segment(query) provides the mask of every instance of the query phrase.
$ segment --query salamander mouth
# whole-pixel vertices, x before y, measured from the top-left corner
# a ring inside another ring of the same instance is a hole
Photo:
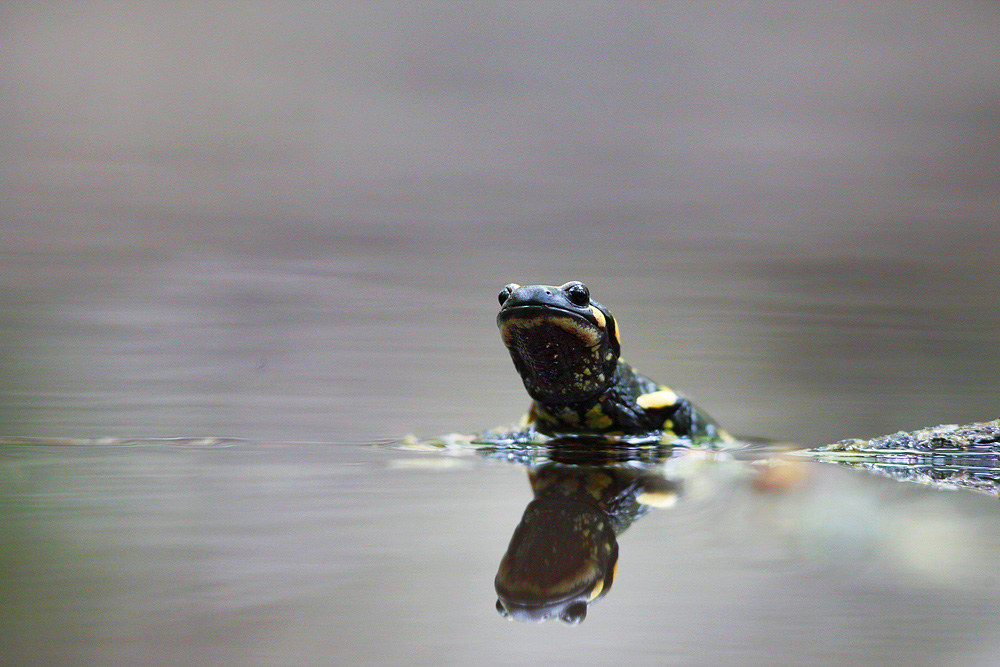
[[[524,353],[532,350],[523,348],[543,349],[551,346],[562,340],[560,347],[575,340],[576,345],[585,348],[595,348],[601,346],[603,331],[581,314],[566,309],[550,306],[522,305],[503,310],[498,317],[502,339],[506,346],[518,348]]]
[[[605,370],[605,332],[579,314],[566,310],[550,307],[520,306],[503,311],[498,318],[502,338],[529,393],[534,399],[546,402],[565,402],[582,400],[595,395],[604,389],[610,376]]]

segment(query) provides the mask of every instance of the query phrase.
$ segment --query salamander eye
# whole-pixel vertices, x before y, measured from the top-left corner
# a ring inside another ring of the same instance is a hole
[[[576,281],[572,281],[560,287],[566,294],[569,300],[574,304],[581,307],[589,304],[590,300],[589,290],[583,283]]]
[[[501,291],[498,296],[499,302],[501,307],[511,295],[513,291],[520,287],[518,284],[511,283],[505,286]]]
[[[587,604],[582,601],[577,601],[567,607],[563,612],[560,617],[563,621],[570,625],[576,625],[583,621],[587,614]]]

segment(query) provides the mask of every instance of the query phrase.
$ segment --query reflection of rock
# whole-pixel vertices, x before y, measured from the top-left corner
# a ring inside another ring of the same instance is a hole
[[[589,466],[558,463],[547,463],[533,467],[529,475],[536,498],[529,503],[501,561],[495,581],[498,611],[507,618],[536,622],[556,618],[575,625],[585,618],[588,606],[605,595],[614,581],[618,555],[617,536],[652,506],[667,506],[676,495],[676,485],[648,468],[632,465]]]

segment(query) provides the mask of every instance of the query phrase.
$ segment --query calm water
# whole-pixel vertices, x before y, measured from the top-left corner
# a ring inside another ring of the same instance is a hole
[[[711,9],[634,5],[463,7],[290,4],[207,10],[93,3],[4,8],[0,27],[3,180],[0,195],[0,437],[141,439],[132,445],[5,445],[0,451],[0,665],[601,665],[997,665],[1000,519],[996,497],[908,484],[828,464],[799,464],[777,482],[749,461],[688,461],[665,470],[684,489],[675,507],[652,510],[619,537],[620,565],[614,586],[578,627],[505,622],[494,609],[493,575],[531,495],[525,467],[464,452],[421,453],[385,446],[409,434],[471,433],[517,419],[528,400],[495,330],[496,294],[504,283],[584,281],[622,324],[623,356],[645,373],[688,394],[730,431],[811,445],[999,415],[1000,311],[996,234],[1000,208],[997,9],[987,3],[828,4],[803,10],[766,3]],[[155,441],[168,437],[234,438],[214,444]]]

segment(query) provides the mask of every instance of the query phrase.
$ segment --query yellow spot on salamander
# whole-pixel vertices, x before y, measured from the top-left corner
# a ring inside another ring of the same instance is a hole
[[[605,473],[601,472],[597,472],[587,475],[585,486],[589,494],[597,500],[600,500],[604,489],[612,483],[611,477]]]
[[[596,583],[591,592],[589,597],[589,601],[594,601],[603,590],[604,586],[604,579],[599,579]]]
[[[572,496],[578,493],[580,486],[580,480],[575,477],[566,477],[558,479],[559,487],[564,495],[568,496]]]
[[[674,392],[668,389],[657,391],[640,395],[636,400],[637,404],[644,409],[653,409],[670,407],[676,404],[678,400],[678,395]]]
[[[636,499],[641,504],[648,506],[660,508],[665,508],[674,506],[677,501],[677,496],[676,492],[670,491],[656,490],[658,491],[645,491],[639,494]]]
[[[591,310],[594,317],[599,328],[605,329],[606,325],[606,319],[604,315],[600,310],[593,306],[591,306]]]
[[[613,422],[608,416],[603,413],[600,404],[596,404],[586,413],[586,424],[588,428],[597,429],[599,430],[607,428],[611,426]]]
[[[660,444],[671,444],[678,438],[673,428],[674,425],[672,419],[667,419],[663,422],[660,440]]]
[[[571,426],[578,426],[580,417],[578,413],[570,407],[564,407],[559,414],[559,419],[561,422]]]

